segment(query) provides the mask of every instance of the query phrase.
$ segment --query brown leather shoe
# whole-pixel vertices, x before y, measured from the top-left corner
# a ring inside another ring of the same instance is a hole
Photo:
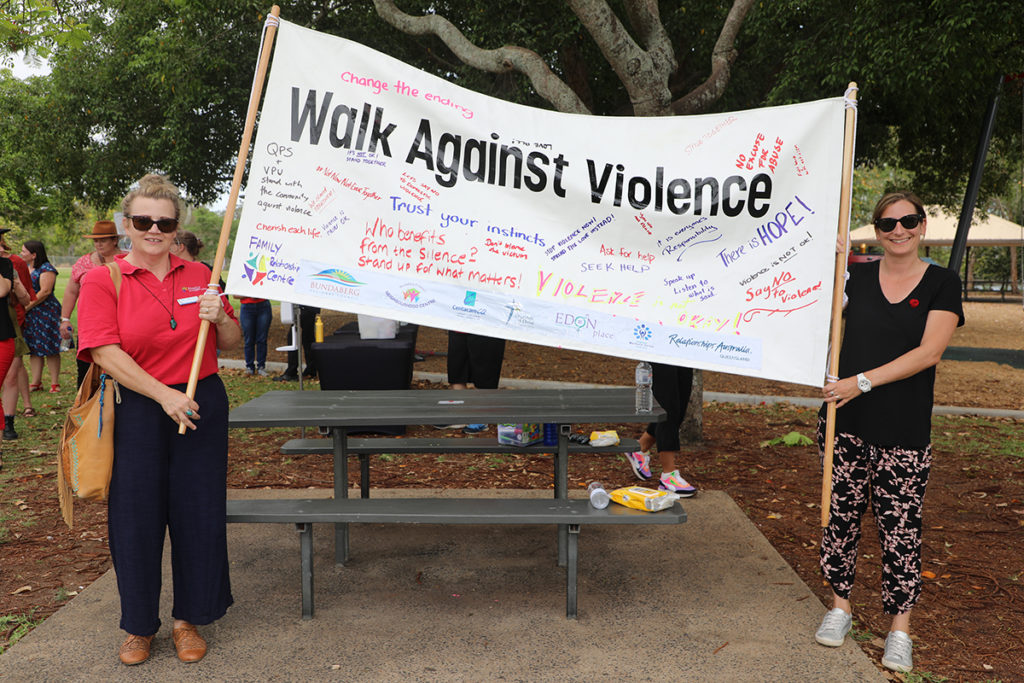
[[[205,656],[207,649],[207,645],[205,641],[199,634],[195,626],[189,623],[173,629],[173,640],[177,651],[177,655],[180,660],[184,662],[195,662],[200,660]]]
[[[120,647],[119,652],[119,657],[121,662],[126,665],[132,665],[141,664],[149,658],[153,636],[140,636],[129,634]]]

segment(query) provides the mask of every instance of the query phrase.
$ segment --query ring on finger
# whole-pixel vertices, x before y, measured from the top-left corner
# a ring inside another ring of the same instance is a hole
[[[188,410],[186,410],[185,415],[189,417],[193,416],[194,414],[192,410],[190,409]]]

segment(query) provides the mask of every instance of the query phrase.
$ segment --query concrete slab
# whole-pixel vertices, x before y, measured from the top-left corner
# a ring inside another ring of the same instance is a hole
[[[235,604],[221,621],[201,629],[211,650],[200,664],[183,664],[176,659],[170,637],[170,569],[165,561],[164,625],[158,633],[151,660],[135,668],[120,665],[115,654],[124,634],[117,628],[119,609],[114,573],[109,571],[0,658],[0,680],[9,681],[434,681],[492,680],[513,681],[614,680],[760,681],[887,680],[851,640],[838,649],[816,645],[812,635],[825,611],[819,601],[724,492],[708,491],[684,503],[690,521],[677,527],[584,527],[580,536],[579,620],[565,619],[565,573],[555,565],[556,539],[554,527],[359,525],[352,526],[352,559],[346,567],[333,567],[331,527],[316,526],[316,618],[301,621],[298,536],[291,525],[231,525],[229,539]],[[548,496],[546,491],[428,491],[429,496]],[[309,497],[311,491],[233,491],[231,495]],[[375,491],[374,496],[422,496],[425,492]]]

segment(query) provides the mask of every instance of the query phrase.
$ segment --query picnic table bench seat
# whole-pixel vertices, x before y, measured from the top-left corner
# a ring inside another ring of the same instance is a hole
[[[558,446],[540,443],[524,446],[501,444],[496,438],[484,437],[393,438],[364,438],[350,437],[347,443],[347,453],[354,455],[386,453],[398,454],[409,453],[554,453]],[[333,454],[333,440],[329,438],[302,438],[287,440],[279,451],[285,455]],[[638,440],[623,438],[617,446],[594,446],[569,442],[567,452],[576,454],[585,453],[620,453],[640,450]]]
[[[229,500],[227,504],[227,521],[237,523],[294,523],[300,535],[300,554],[302,594],[302,619],[313,618],[313,555],[312,524],[320,523],[500,524],[511,525],[551,524],[568,526],[566,577],[566,618],[577,618],[578,537],[580,526],[586,524],[677,524],[686,521],[686,513],[677,502],[672,508],[656,513],[643,512],[614,504],[602,510],[594,509],[587,500],[546,499],[434,498],[390,498],[370,499],[329,498],[315,499]]]
[[[392,454],[431,453],[547,454],[557,452],[557,445],[545,445],[541,443],[524,446],[502,444],[492,437],[397,438],[391,437],[361,438],[349,437],[346,446],[347,454],[360,456],[360,486],[362,499],[369,498],[370,484],[369,455],[384,453]],[[334,453],[334,441],[330,438],[301,438],[286,441],[279,451],[285,455],[330,455]],[[588,444],[568,443],[568,453],[578,454],[585,453],[600,454],[633,452],[641,449],[636,439],[620,439],[620,444],[613,446],[596,447]]]

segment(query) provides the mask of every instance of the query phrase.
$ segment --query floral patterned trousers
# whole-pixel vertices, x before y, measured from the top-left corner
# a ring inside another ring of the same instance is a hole
[[[839,433],[835,438],[830,516],[823,534],[820,552],[820,567],[836,595],[849,600],[854,581],[858,545],[861,535],[862,519],[870,497],[882,554],[882,599],[884,612],[891,615],[905,613],[917,603],[921,590],[921,550],[922,506],[932,461],[931,445],[923,449],[874,446],[851,434]],[[818,445],[824,453],[824,422],[819,420]]]

